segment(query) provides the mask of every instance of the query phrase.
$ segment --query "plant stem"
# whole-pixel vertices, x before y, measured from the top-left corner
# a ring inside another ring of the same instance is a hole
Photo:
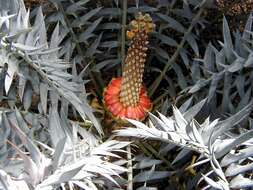
[[[132,160],[131,151],[131,147],[130,143],[127,147],[127,163],[128,173],[127,171],[128,179],[127,190],[133,190],[133,169]]]
[[[121,62],[122,70],[123,72],[123,68],[125,59],[125,45],[126,37],[125,39],[126,33],[126,25],[127,9],[127,0],[123,0],[123,6],[122,4],[123,8],[122,6],[123,12],[122,17],[122,21],[121,36],[121,57],[122,61]]]
[[[152,96],[158,87],[160,83],[164,77],[168,69],[176,60],[178,56],[186,41],[187,37],[191,32],[193,28],[199,19],[201,15],[204,10],[204,5],[205,7],[206,0],[203,0],[203,2],[200,7],[199,10],[193,19],[190,26],[189,27],[186,32],[185,32],[183,37],[179,45],[178,45],[176,50],[173,55],[168,61],[164,68],[160,74],[152,84],[149,89],[149,96]]]

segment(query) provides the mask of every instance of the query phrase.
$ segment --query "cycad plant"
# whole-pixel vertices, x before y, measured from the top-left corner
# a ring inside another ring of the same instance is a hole
[[[84,83],[78,75],[66,72],[71,68],[75,71],[75,65],[71,65],[63,59],[58,46],[63,36],[58,24],[53,31],[50,42],[47,41],[46,28],[41,10],[39,8],[33,25],[30,24],[29,13],[24,6],[23,1],[14,0],[6,2],[1,1],[1,20],[0,24],[1,32],[1,101],[0,121],[1,125],[1,188],[6,189],[52,189],[78,186],[85,189],[94,189],[105,184],[93,181],[93,179],[106,178],[116,183],[111,176],[116,176],[125,171],[124,168],[110,162],[109,157],[119,157],[111,151],[118,151],[129,143],[110,140],[102,144],[98,137],[80,126],[87,127],[95,126],[99,136],[103,133],[100,125],[93,114],[91,107],[87,104]],[[68,113],[69,106],[80,114],[82,121],[71,120]]]
[[[127,120],[137,127],[118,130],[117,134],[121,136],[136,137],[145,139],[156,140],[166,143],[169,148],[167,151],[160,149],[167,154],[170,154],[171,146],[174,145],[181,147],[180,158],[178,157],[172,162],[177,162],[183,159],[190,150],[199,153],[199,155],[196,163],[187,166],[192,168],[198,166],[208,163],[210,163],[210,171],[202,175],[208,185],[204,188],[213,187],[219,189],[242,188],[252,187],[252,182],[251,177],[247,177],[251,169],[251,141],[253,130],[248,130],[238,134],[225,135],[246,118],[252,110],[252,101],[249,105],[236,114],[222,121],[217,119],[211,122],[208,117],[201,125],[191,117],[196,109],[200,110],[203,105],[202,102],[194,106],[196,107],[183,114],[176,108],[173,109],[173,117],[166,117],[160,113],[158,118],[152,114],[152,121],[149,126],[134,120]],[[202,181],[201,177],[198,181]],[[215,177],[215,180],[210,178]]]
[[[41,6],[31,6],[31,10],[27,9],[22,0],[0,0],[0,173],[0,189],[128,189],[189,189],[204,188],[231,189],[252,187],[252,91],[252,14],[249,18],[243,30],[230,31],[226,17],[221,22],[222,12],[215,1],[201,0],[159,1],[51,0]],[[216,41],[206,34],[206,26],[216,22],[222,25],[223,33],[216,37],[221,41]],[[121,129],[111,132],[114,124],[119,122]],[[209,11],[213,11],[218,17],[208,17]],[[124,136],[132,138],[117,137]]]
[[[169,117],[159,113],[159,118],[151,114],[151,122],[146,125],[140,122],[128,120],[137,127],[119,130],[117,134],[121,136],[128,136],[161,141],[163,145],[158,152],[163,155],[162,160],[171,162],[173,170],[179,167],[185,167],[185,171],[196,166],[197,173],[201,171],[201,175],[196,174],[197,180],[193,178],[196,186],[204,179],[207,184],[204,188],[227,189],[234,189],[248,188],[252,187],[251,170],[252,163],[251,159],[252,133],[251,119],[250,115],[252,112],[252,56],[251,58],[252,45],[251,41],[252,37],[252,16],[250,16],[246,24],[244,32],[241,35],[239,31],[234,32],[234,44],[226,19],[223,20],[223,34],[224,42],[220,42],[221,47],[216,48],[210,44],[207,47],[203,59],[196,59],[192,61],[194,69],[191,75],[193,79],[200,77],[189,90],[192,97],[181,106],[181,113],[177,108],[173,107],[173,115]],[[184,163],[194,151],[198,153],[197,159],[195,163]],[[177,156],[170,161],[170,155],[175,153],[175,146],[181,147],[181,151],[179,151]],[[206,98],[188,110],[187,110],[193,99],[201,100],[201,98]],[[194,187],[188,183],[184,188],[190,189]],[[202,125],[193,118],[195,117],[202,121]],[[227,118],[224,120],[218,120],[217,116]],[[207,166],[204,167],[201,165],[209,163],[209,171]],[[211,117],[206,118],[206,113],[210,113]],[[204,87],[211,86],[208,88]]]

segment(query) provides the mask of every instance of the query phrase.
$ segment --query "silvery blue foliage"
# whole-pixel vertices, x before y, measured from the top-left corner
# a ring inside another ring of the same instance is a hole
[[[71,64],[60,58],[59,49],[60,49],[59,45],[65,33],[59,29],[59,24],[57,24],[52,34],[50,41],[48,43],[45,24],[41,9],[38,10],[33,26],[32,27],[29,21],[29,11],[26,10],[22,1],[9,1],[10,6],[18,5],[16,15],[8,15],[8,10],[2,9],[3,14],[7,14],[1,17],[3,21],[1,27],[3,31],[1,39],[1,65],[3,69],[6,63],[8,68],[3,78],[5,93],[12,97],[17,93],[25,109],[28,110],[32,103],[31,101],[33,93],[40,95],[40,101],[38,109],[44,114],[48,113],[47,104],[48,95],[51,99],[51,102],[58,104],[59,97],[63,97],[63,102],[67,100],[66,107],[70,102],[85,121],[88,117],[92,122],[100,134],[103,134],[100,124],[94,116],[91,109],[85,99],[81,97],[85,95],[84,83],[76,80],[76,76],[67,73],[67,69],[71,68]],[[15,74],[19,76],[18,93],[12,85]],[[0,70],[3,76],[4,69]]]
[[[253,74],[252,69],[252,44],[251,40],[252,36],[252,15],[250,14],[244,29],[242,33],[237,30],[232,33],[229,28],[228,22],[224,16],[223,21],[223,42],[219,41],[220,47],[216,47],[210,42],[207,47],[204,54],[203,59],[195,59],[192,64],[191,69],[192,73],[193,85],[189,87],[189,92],[194,98],[203,97],[207,97],[210,104],[211,102],[210,111],[214,113],[221,113],[221,115],[227,113],[233,114],[237,112],[245,106],[251,101],[252,93],[252,78]]]
[[[129,143],[109,140],[101,144],[100,138],[80,126],[80,122],[68,119],[68,105],[72,106],[80,115],[83,120],[82,125],[91,129],[94,125],[100,137],[103,133],[100,125],[87,102],[84,82],[77,79],[81,77],[70,74],[66,71],[73,66],[61,57],[59,45],[65,34],[60,28],[60,24],[56,25],[49,41],[47,37],[47,33],[42,10],[38,9],[33,24],[30,23],[30,12],[26,10],[23,1],[19,0],[0,1],[0,27],[1,31],[0,46],[1,100],[5,100],[9,105],[0,109],[1,142],[0,147],[1,152],[0,189],[53,189],[67,185],[71,188],[78,186],[84,189],[97,189],[97,185],[102,186],[107,184],[94,183],[94,178],[107,179],[118,185],[113,178],[126,170],[125,168],[110,162],[110,157],[119,157],[113,151],[119,151]],[[34,96],[39,98],[35,98],[38,112],[31,112]],[[18,101],[21,106],[16,107]]]
[[[128,120],[137,128],[128,128],[116,131],[118,136],[135,137],[152,140],[157,140],[168,144],[168,145],[172,144],[183,148],[183,150],[189,150],[197,152],[200,154],[198,161],[192,166],[197,166],[209,162],[211,166],[211,171],[207,174],[203,174],[203,177],[209,186],[219,189],[241,188],[250,187],[252,186],[252,180],[247,176],[246,172],[252,168],[252,163],[251,159],[252,139],[253,130],[248,130],[238,134],[232,132],[243,120],[247,119],[253,108],[253,102],[251,101],[247,106],[234,115],[224,120],[217,120],[212,121],[208,118],[200,125],[192,116],[196,114],[191,110],[200,110],[204,104],[201,102],[186,112],[182,114],[177,108],[173,107],[173,116],[167,117],[159,113],[159,117],[151,115],[152,122],[147,125],[138,121],[132,120]],[[217,180],[212,179],[209,175],[216,175]],[[232,180],[228,180],[228,177],[232,177]],[[247,164],[241,164],[246,161],[247,159]]]
[[[21,114],[17,109],[15,112],[11,111],[1,111],[0,118],[2,128],[9,127],[5,133],[1,134],[2,138],[1,150],[2,154],[1,159],[1,176],[0,187],[7,190],[12,189],[35,189],[54,189],[63,185],[74,186],[78,186],[84,189],[97,189],[98,182],[96,185],[93,180],[102,176],[117,185],[117,183],[112,176],[119,176],[119,174],[126,171],[124,167],[111,163],[109,157],[119,158],[113,151],[119,151],[130,143],[126,142],[121,142],[114,140],[110,140],[100,144],[98,139],[88,131],[82,128],[76,123],[62,119],[61,123],[53,123],[58,130],[58,135],[52,134],[53,132],[49,134],[54,136],[52,147],[46,144],[40,141],[35,140],[33,131],[28,127],[35,128],[39,125],[46,128],[51,118],[38,118],[38,115],[29,113]],[[60,119],[59,113],[54,113],[54,117]],[[50,136],[45,131],[44,134]]]
[[[86,93],[85,85],[89,82],[93,85],[97,97],[101,98],[105,81],[112,78],[107,73],[120,73],[123,56],[119,54],[119,49],[128,45],[122,33],[122,15],[124,11],[120,6],[121,2],[117,0],[96,2],[87,0],[49,0],[54,9],[45,17],[40,6],[30,11],[26,9],[22,0],[0,0],[0,163],[0,189],[71,189],[78,187],[82,189],[113,189],[135,184],[142,185],[139,189],[157,189],[152,185],[162,179],[168,180],[178,171],[172,171],[196,151],[200,155],[193,167],[205,165],[203,170],[197,172],[193,179],[187,179],[187,188],[192,189],[204,179],[206,188],[212,187],[218,189],[253,187],[252,177],[248,175],[252,170],[252,115],[252,83],[253,77],[252,62],[252,14],[248,20],[243,33],[230,31],[226,18],[223,19],[223,40],[219,41],[218,47],[211,43],[205,48],[199,35],[207,22],[200,14],[206,7],[212,7],[213,0],[160,0],[157,7],[148,5],[145,1],[134,1],[135,5],[127,8],[127,23],[137,11],[149,12],[157,25],[156,31],[152,33],[145,77],[150,78],[147,86],[154,102],[158,102],[160,112],[157,116],[150,114],[150,122],[145,124],[140,122],[128,120],[137,127],[118,131],[119,135],[145,138],[149,144],[149,139],[162,141],[160,149],[148,156],[144,154],[135,155],[128,152],[128,160],[119,157],[125,153],[125,147],[129,147],[129,142],[110,140],[102,143],[103,131],[98,118],[94,116],[94,110],[88,104],[89,93]],[[172,106],[172,100],[180,104],[187,96],[191,96],[178,108]],[[172,152],[177,153],[171,162],[166,163],[166,157]],[[158,96],[154,95],[158,86],[163,88],[159,89]],[[171,107],[173,111],[173,116],[168,116]],[[127,174],[128,180],[123,178]],[[211,116],[206,118],[207,113]]]

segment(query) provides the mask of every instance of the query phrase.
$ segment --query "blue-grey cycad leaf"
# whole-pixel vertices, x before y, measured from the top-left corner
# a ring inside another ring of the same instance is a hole
[[[96,40],[92,43],[88,49],[85,54],[85,56],[90,57],[92,57],[95,53],[99,52],[97,49],[98,45],[99,46],[102,36],[102,34],[100,34]]]
[[[17,14],[13,14],[5,16],[0,16],[0,29],[4,23],[10,21],[8,20],[16,15]]]
[[[253,187],[253,180],[252,180],[248,178],[242,176],[244,175],[239,174],[230,181],[230,188],[241,189],[247,188],[249,187]]]
[[[71,5],[67,7],[66,12],[68,14],[72,14],[78,11],[85,10],[85,7],[82,6],[84,5],[91,0],[80,0],[76,2],[71,4]],[[86,16],[88,16],[87,14]]]
[[[193,97],[191,97],[180,106],[179,111],[182,113],[184,113],[183,115],[185,116],[185,113],[187,110],[190,106],[192,103]]]
[[[27,175],[25,175],[26,182],[30,183],[32,187],[34,187],[43,179],[44,175],[44,171],[45,167],[43,168],[42,169],[40,163],[35,163],[34,160],[33,160],[16,146],[17,145],[12,144],[12,146],[18,153],[24,162],[24,169]],[[37,159],[41,160],[43,159],[39,158]]]
[[[193,1],[194,0],[189,0],[191,1],[187,0],[189,1],[183,3],[183,9],[181,9],[182,11],[179,16],[181,16],[189,20],[193,20],[192,19],[194,15],[191,9],[190,4],[193,4],[194,6]],[[199,5],[200,5],[200,3],[196,3]],[[194,7],[195,10],[197,7]],[[201,21],[200,22],[201,24]]]
[[[204,99],[202,100],[190,108],[185,112],[183,113],[183,117],[184,117],[186,121],[190,122],[192,118],[193,118],[198,114],[205,104],[206,103],[206,99]]]
[[[243,98],[245,93],[244,85],[245,87],[244,83],[245,85],[245,76],[241,75],[238,75],[235,80],[235,84],[237,89],[238,95],[239,93],[240,98]]]
[[[57,23],[56,27],[54,29],[53,33],[52,33],[49,45],[50,48],[57,48],[60,42],[59,37],[59,23]],[[52,59],[56,59],[60,56],[58,56],[58,51],[56,51],[52,52],[50,55],[49,53],[49,58]]]
[[[13,80],[13,78],[16,72],[18,71],[18,67],[19,63],[17,59],[12,57],[11,56],[8,60],[8,66],[7,73],[5,77],[5,91],[7,95],[8,93],[10,88]]]
[[[41,183],[36,187],[39,189],[42,187],[51,185],[63,183],[71,180],[81,169],[84,165],[85,163],[83,162],[87,160],[82,160],[84,161],[79,161],[73,162],[62,167],[57,169],[57,170]],[[82,177],[86,177],[88,176],[84,176]]]
[[[151,115],[156,121],[158,125],[156,126],[158,130],[157,131],[157,135],[159,131],[160,130],[165,131],[166,136],[161,136],[161,138],[164,138],[165,142],[167,139],[168,138],[172,140],[176,143],[178,143],[183,139],[181,139],[184,134],[180,133],[179,135],[178,133],[175,125],[175,121],[170,118],[167,118],[163,115],[158,112],[159,115],[161,119],[151,114]]]
[[[209,84],[207,83],[209,83],[211,79],[201,79],[196,82],[198,83],[196,83],[190,88],[189,93],[193,93],[192,94],[198,91],[207,85]]]
[[[0,116],[0,123],[3,129],[3,134],[1,134],[1,137],[3,137],[3,140],[6,140],[11,133],[11,128],[10,123],[7,117],[6,113],[1,113]],[[7,149],[6,145],[4,142],[3,149]]]
[[[191,150],[184,148],[177,154],[176,158],[174,158],[173,162],[172,160],[172,165],[176,164],[177,162],[184,158],[191,153]]]
[[[229,165],[225,172],[225,175],[229,177],[230,176],[234,176],[240,174],[242,174],[248,171],[252,171],[253,167],[253,163],[242,165],[232,163],[232,164]]]
[[[214,62],[215,60],[215,56],[214,49],[215,49],[211,43],[209,43],[206,49],[204,57],[204,65],[207,70],[210,71],[214,72],[215,70],[214,71],[215,67],[213,66],[215,66]]]
[[[215,130],[213,135],[214,139],[221,135],[223,133],[239,123],[249,115],[252,110],[253,105],[253,101],[251,101],[250,103],[241,110],[232,116],[225,120],[218,123],[216,127],[217,127],[217,130]]]
[[[160,109],[161,114],[166,115],[167,115],[168,111],[168,110],[171,106],[171,104],[169,100],[169,97],[167,97],[163,103]],[[168,89],[168,93],[169,93],[171,97],[176,97],[171,94],[175,94],[174,87],[172,87],[173,85],[171,79],[169,82],[170,85]]]
[[[66,136],[65,132],[62,127],[60,122],[60,118],[57,110],[54,105],[54,107],[51,108],[49,116],[49,127],[51,139],[54,148],[55,147],[56,147],[59,141],[62,139],[66,138]]]
[[[24,124],[20,122],[19,121],[18,123],[16,119],[10,119],[9,117],[10,124],[11,122],[11,127],[16,133],[21,140],[22,142],[28,150],[30,154],[31,158],[35,163],[39,165],[41,157],[42,156],[38,148],[33,141],[25,132],[21,130],[25,128],[25,126],[21,127],[19,127],[19,124]]]
[[[32,46],[19,43],[12,43],[13,46],[20,50],[25,51],[36,51],[44,48],[45,47],[45,43],[44,45],[36,46]]]
[[[181,136],[177,134],[176,128],[174,120],[173,120],[170,118],[165,117],[165,116],[158,112],[160,119],[154,115],[150,113],[150,117],[151,115],[153,119],[154,118],[157,123],[156,128],[158,128],[153,130],[157,130],[156,134],[158,135],[160,130],[160,132],[163,132],[163,131],[166,132],[161,134],[161,136],[160,137],[164,139],[166,142],[167,138],[168,138],[172,140],[177,143],[180,142],[181,138]],[[162,137],[162,134],[165,134],[166,134],[166,136],[164,135]],[[158,137],[159,139],[159,136]]]
[[[204,147],[205,145],[205,144],[202,137],[197,128],[195,124],[197,124],[197,122],[198,121],[194,120],[191,122],[191,125],[194,137],[195,137],[195,141],[199,143],[200,145]]]
[[[49,74],[48,77],[50,80],[54,82],[54,84],[58,84],[59,86],[63,86],[64,81],[66,84],[66,79],[63,78],[52,74]]]
[[[29,71],[29,68],[27,67],[20,67],[19,74],[18,72],[19,78],[18,93],[20,99],[22,100],[23,98],[24,93],[26,85],[27,80],[27,76],[30,76],[28,75]]]
[[[97,14],[97,13],[101,11],[102,7],[98,7],[98,8],[93,9],[84,15],[79,18],[80,17],[75,18],[75,20],[71,23],[71,27],[80,27],[85,24],[86,24],[89,19],[93,16]]]
[[[130,13],[136,13],[141,11],[142,12],[155,12],[159,9],[152,7],[148,6],[144,5],[146,6],[139,6],[138,8],[136,7],[131,7],[127,9],[127,12]]]
[[[91,132],[89,132],[85,129],[79,126],[80,125],[73,124],[73,127],[77,128],[78,134],[84,139],[86,139],[86,141],[89,145],[89,147],[93,147],[98,146],[99,141],[98,140]]]
[[[228,71],[234,73],[232,72],[236,72],[242,69],[244,65],[245,59],[241,57],[237,57],[237,59],[233,62],[232,63],[228,69]]]
[[[135,182],[145,182],[158,179],[162,179],[170,176],[171,174],[170,172],[166,171],[153,171],[151,174],[150,171],[145,171],[143,172],[142,172],[136,175],[133,180]]]
[[[45,68],[52,68],[53,71],[58,70],[65,70],[71,67],[71,64],[67,64],[66,62],[62,62],[61,60],[56,60],[58,59],[54,60],[53,58],[54,63],[50,62],[52,61],[47,60],[47,61],[48,62],[44,61],[40,63],[42,68],[45,70]],[[52,52],[47,52],[50,53]],[[63,63],[65,64],[62,64]]]
[[[244,133],[237,137],[238,138],[232,139],[227,139],[231,142],[229,143],[224,145],[223,143],[222,150],[220,147],[217,151],[216,149],[216,153],[215,153],[217,158],[220,158],[221,157],[234,148],[240,145],[241,144],[245,143],[246,141],[250,140],[253,135],[253,130],[251,130],[249,131]]]
[[[169,27],[174,29],[175,30],[180,32],[183,33],[185,32],[185,29],[183,25],[173,18],[166,15],[160,13],[156,13],[157,16],[163,20],[167,22]]]
[[[73,77],[73,75],[68,73],[65,71],[60,71],[54,70],[56,71],[53,71],[49,74],[55,76],[55,77],[59,77],[68,81],[69,79],[70,81]]]
[[[17,34],[15,33],[19,33],[19,30],[21,30],[25,28],[26,27],[22,26],[24,24],[23,21],[24,18],[26,13],[26,10],[22,9],[21,8],[20,6],[20,10],[16,12],[17,16],[10,21],[12,22],[9,22],[9,33],[8,31],[9,36],[13,36]],[[21,37],[23,40],[22,36]]]
[[[32,101],[33,90],[31,85],[29,81],[27,84],[26,82],[26,87],[24,92],[24,96],[23,97],[22,102],[24,106],[24,108],[27,112],[30,107],[31,107]]]
[[[153,114],[151,113],[149,113],[151,119],[148,121],[151,128],[158,128],[156,129],[163,131],[167,131],[165,132],[169,131],[167,128],[166,124],[159,118]]]
[[[161,48],[159,47],[155,47],[155,51],[157,55],[158,55],[167,61],[169,58],[169,56],[167,52]]]
[[[223,93],[221,108],[223,112],[225,112],[229,110],[229,107],[231,103],[230,95],[230,91],[232,87],[231,82],[232,84],[232,74],[228,72],[225,72],[224,80]]]
[[[98,132],[102,135],[103,133],[101,126],[96,117],[95,117],[91,108],[86,102],[82,102],[81,99],[76,96],[76,94],[71,91],[67,91],[63,89],[59,88],[58,90],[64,97],[65,98],[72,104],[79,113],[83,119],[84,120],[86,120],[87,117],[91,120],[95,127]]]
[[[13,86],[12,85],[8,93],[8,98],[7,99],[8,105],[11,109],[15,109],[14,108],[16,105],[17,91],[17,89]]]
[[[109,140],[107,141],[106,141],[98,146],[93,150],[92,149],[92,154],[97,154],[94,152],[99,152],[99,150],[113,151],[113,150],[117,151],[115,150],[120,150],[120,149],[125,147],[130,143],[126,141],[124,141],[120,142],[122,141],[113,140]]]
[[[105,16],[109,16],[110,18],[113,17],[117,17],[121,15],[122,14],[122,10],[119,8],[104,8],[100,10],[97,14],[98,17]]]
[[[112,49],[113,48],[119,47],[120,43],[117,41],[103,41],[105,42],[101,42],[99,45],[99,47]]]
[[[176,131],[178,131],[181,135],[183,135],[181,134],[186,135],[186,128],[188,124],[184,117],[183,116],[180,112],[176,107],[173,107],[173,113],[175,121]]]
[[[100,72],[101,69],[105,68],[105,69],[110,66],[111,68],[112,64],[114,66],[120,63],[120,59],[108,59],[110,60],[105,60],[96,64],[97,65],[93,65],[95,66],[90,69],[98,72]]]
[[[90,36],[91,38],[90,34],[92,33],[102,20],[103,18],[104,17],[100,17],[100,18],[96,20],[83,32],[79,35],[79,42],[85,42]]]
[[[66,161],[66,157],[67,157],[65,152],[67,151],[65,147],[66,142],[66,138],[63,138],[58,140],[56,145],[53,157],[53,160],[52,165],[54,169],[55,170],[60,167],[64,164],[64,161]]]
[[[250,102],[251,96],[251,89],[249,88],[244,95],[238,105],[236,109],[237,112],[242,109],[244,108],[242,107],[244,107]]]
[[[174,40],[174,39],[170,37],[156,32],[157,33],[152,34],[161,41],[160,43],[175,47],[179,44]]]
[[[247,22],[246,23],[242,37],[242,38],[246,40],[250,40],[250,34],[246,31],[252,31],[252,28],[253,18],[251,14],[248,18]]]
[[[170,144],[162,143],[161,147],[159,151],[159,155],[167,155],[168,152],[172,150],[172,149],[176,147],[174,144]]]
[[[177,64],[172,64],[172,67],[176,74],[178,79],[178,83],[181,89],[184,89],[188,87],[186,78],[181,67]]]
[[[211,78],[212,79],[211,82],[209,89],[208,96],[208,103],[211,103],[212,102],[214,97],[216,97],[216,93],[218,86],[219,81],[221,80],[223,76],[223,72],[221,73],[214,73]]]
[[[188,34],[190,35],[187,35],[186,39],[187,41],[190,45],[197,57],[199,57],[199,50],[198,45],[195,38],[197,38],[192,34]]]
[[[227,181],[224,173],[221,167],[219,162],[218,161],[215,156],[215,154],[212,150],[211,155],[212,153],[210,163],[212,167],[212,168],[217,175],[218,175],[221,180],[227,183]],[[210,147],[209,148],[210,150]]]
[[[190,141],[192,142],[190,143],[197,143],[196,139],[193,133],[193,127],[194,123],[193,125],[193,119],[190,123],[189,121],[186,127],[186,132],[185,132],[188,138],[185,140]]]
[[[29,152],[30,154],[31,159],[36,165],[39,169],[41,166],[41,170],[43,168],[45,169],[46,166],[44,165],[46,160],[47,160],[44,155],[40,152],[39,148],[38,148],[33,140],[27,134],[26,136],[25,132],[21,130],[24,129],[25,126],[21,127],[14,125],[13,121],[11,121],[12,123],[12,127],[18,135],[22,142],[25,146]],[[21,125],[25,123],[18,122],[18,125]]]
[[[49,87],[48,86],[46,83],[41,82],[40,85],[40,98],[41,104],[44,114],[47,114],[47,107],[48,91]]]
[[[253,52],[251,52],[248,56],[248,57],[245,62],[244,67],[253,67]]]
[[[226,56],[229,59],[227,60],[231,60],[233,55],[233,51],[232,53],[233,48],[233,44],[230,31],[228,24],[228,23],[225,17],[223,19],[223,31],[224,45],[224,49]]]
[[[129,128],[126,130],[120,130],[116,131],[117,133],[117,135],[124,136],[130,136],[143,138],[147,138],[147,137],[160,140],[165,140],[165,142],[168,138],[168,133],[167,133],[163,131],[158,130],[155,128],[151,128],[147,126],[141,122],[129,119],[127,119],[128,121],[137,127],[138,128]]]
[[[249,147],[244,149],[239,150],[239,152],[237,153],[229,153],[222,158],[221,162],[221,166],[223,167],[236,162],[242,160],[246,158],[251,157],[253,156],[253,147]]]
[[[163,114],[162,114],[158,112],[159,116],[163,122],[162,124],[162,122],[160,123],[162,126],[166,126],[164,127],[163,127],[165,131],[174,131],[175,129],[174,124],[176,123],[170,118],[165,117]]]
[[[108,23],[104,23],[99,25],[98,28],[100,30],[119,30],[121,28],[121,24],[120,24],[116,22],[112,22]]]
[[[179,53],[181,57],[181,58],[183,61],[184,64],[188,69],[190,60],[187,54],[188,52],[183,48],[182,48]]]
[[[39,72],[29,70],[32,72],[30,72],[28,77],[29,79],[29,81],[35,94],[39,94],[39,89],[40,81],[41,83],[40,77],[38,73]]]
[[[226,64],[226,60],[225,51],[223,47],[220,51],[216,51],[215,54],[215,64],[218,71],[220,71],[224,70],[224,67],[220,65],[224,65]]]
[[[163,162],[160,160],[150,158],[144,157],[143,159],[136,163],[133,167],[135,169],[143,169],[148,168],[152,166],[161,164]]]
[[[223,190],[223,187],[221,185],[210,178],[204,175],[203,176],[204,178],[207,183],[211,186],[217,189],[222,190]]]
[[[39,37],[38,41],[40,45],[41,44],[47,44],[47,34],[45,25],[44,18],[42,11],[42,9],[40,6],[39,8],[35,19],[34,26],[37,26],[39,29],[37,34]]]
[[[245,48],[245,43],[247,42],[243,43],[241,42],[245,40],[242,39],[241,33],[237,30],[234,34],[234,40],[235,38],[234,47],[235,47],[233,52],[236,54],[237,57],[238,55],[244,58],[247,56],[248,52],[247,48]]]
[[[16,107],[15,109],[15,115],[17,122],[17,124],[25,134],[29,136],[30,135],[32,134],[28,134],[31,132],[28,126],[28,125],[24,119],[20,112]],[[9,116],[10,118],[10,115]]]
[[[57,48],[60,42],[59,37],[59,23],[57,23],[56,27],[55,27],[51,36],[50,42],[50,46],[48,47],[53,48]],[[56,54],[56,59],[58,57]]]
[[[0,189],[5,190],[20,190],[18,189],[26,190],[30,190],[29,186],[28,185],[25,181],[26,180],[22,180],[18,179],[18,180],[13,179],[13,177],[7,174],[5,170],[0,169]]]

